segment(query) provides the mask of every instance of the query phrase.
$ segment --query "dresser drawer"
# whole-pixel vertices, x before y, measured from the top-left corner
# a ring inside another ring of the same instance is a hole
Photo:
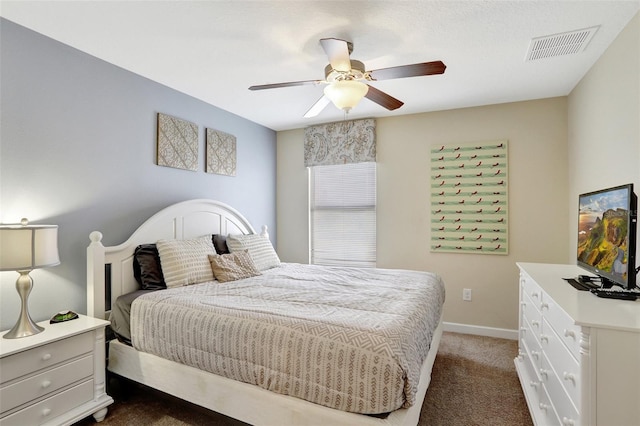
[[[521,347],[520,355],[515,360],[516,370],[528,405],[532,414],[537,417],[539,412],[540,394],[542,390],[542,385],[538,376],[538,369],[533,366],[530,355],[526,349],[526,344],[521,339],[520,343]]]
[[[540,384],[539,373],[540,366],[540,361],[535,359],[532,355],[530,350],[527,346],[525,342],[521,342],[525,349],[521,359],[523,371],[526,375],[527,381],[522,384],[529,388],[536,389],[536,394]]]
[[[531,299],[538,310],[540,310],[540,308],[542,297],[542,291],[540,287],[528,276],[523,274],[521,277],[521,281],[522,289],[523,293],[527,295]]]
[[[85,357],[64,365],[47,370],[41,373],[10,385],[0,388],[0,412],[4,413],[14,408],[32,401],[71,384],[91,377],[93,373],[93,356],[90,355]]]
[[[541,383],[540,394],[540,400],[537,408],[537,416],[535,417],[539,419],[538,425],[545,426],[561,425],[560,420],[556,412],[550,396],[545,386]]]
[[[573,323],[575,322],[566,314],[564,310],[557,305],[551,298],[545,296],[542,307],[543,309],[542,313],[545,318],[576,359],[578,359],[580,355],[580,336],[581,328]]]
[[[526,320],[523,320],[524,328],[524,335],[523,340],[525,343],[532,361],[536,369],[539,369],[540,365],[540,355],[541,349],[540,344],[536,336],[532,330],[530,330],[530,326]]]
[[[12,426],[39,425],[54,419],[58,416],[63,414],[93,399],[93,391],[94,383],[92,379],[69,389],[1,419],[0,420],[0,426]]]
[[[542,381],[553,403],[555,411],[562,425],[580,425],[580,417],[579,412],[574,403],[565,391],[562,382],[561,384],[562,379],[555,374],[550,362],[546,355],[543,355],[542,366],[542,370],[548,373],[542,376]]]
[[[542,316],[540,312],[536,307],[535,302],[525,295],[523,298],[523,314],[535,336],[539,338],[541,327]]]
[[[580,388],[581,380],[579,363],[568,350],[556,333],[549,326],[545,318],[543,329],[544,339],[541,339],[541,346],[548,359],[553,360],[553,367],[567,393],[571,398],[576,408],[580,409]]]
[[[57,341],[0,359],[0,385],[27,374],[35,372],[41,369],[46,368],[93,350],[93,336],[89,333],[85,333]]]

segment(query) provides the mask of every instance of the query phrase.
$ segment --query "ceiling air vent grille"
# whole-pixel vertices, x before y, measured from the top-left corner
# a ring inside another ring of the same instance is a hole
[[[529,61],[546,58],[560,56],[576,54],[584,50],[596,32],[599,26],[541,37],[532,38],[526,58],[526,61]]]

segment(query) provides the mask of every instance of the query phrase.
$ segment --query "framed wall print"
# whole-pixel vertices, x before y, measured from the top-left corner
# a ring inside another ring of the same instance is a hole
[[[198,126],[194,123],[179,118],[164,114],[158,112],[157,131],[157,165],[194,171],[198,170]]]
[[[206,131],[206,173],[232,176],[236,176],[236,158],[237,154],[236,147],[236,137],[232,135],[216,130],[207,128]]]
[[[434,146],[430,150],[431,170],[430,194],[431,232],[431,252],[494,254],[508,255],[508,153],[506,140],[477,143]]]

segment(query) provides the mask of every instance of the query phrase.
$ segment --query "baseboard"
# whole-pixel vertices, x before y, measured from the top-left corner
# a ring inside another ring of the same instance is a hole
[[[514,340],[518,340],[518,330],[513,330],[488,327],[444,322],[444,332],[451,332],[476,335]]]

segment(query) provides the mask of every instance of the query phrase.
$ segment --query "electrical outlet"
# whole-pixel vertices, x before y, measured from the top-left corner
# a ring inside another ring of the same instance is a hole
[[[471,301],[472,299],[472,290],[467,288],[466,288],[464,289],[463,290],[463,301]]]

